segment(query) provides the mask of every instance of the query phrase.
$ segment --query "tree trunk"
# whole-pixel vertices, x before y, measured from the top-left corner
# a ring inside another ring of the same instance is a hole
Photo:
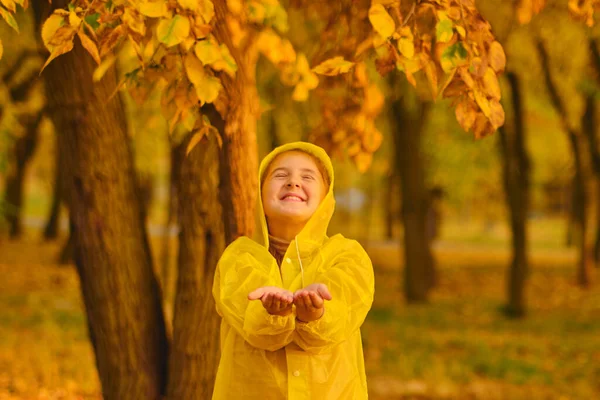
[[[596,184],[596,233],[593,257],[596,267],[600,267],[600,149],[596,124],[596,106],[595,93],[591,93],[587,95],[586,104],[586,111],[584,121],[583,129],[588,141],[588,147],[589,147],[593,173],[594,173]],[[589,43],[591,57],[592,71],[596,82],[600,84],[600,53],[595,39],[591,39]]]
[[[549,57],[543,43],[539,40],[537,46],[546,85],[552,103],[559,116],[563,128],[567,134],[570,142],[574,158],[574,164],[575,168],[574,175],[573,199],[574,203],[573,216],[573,231],[575,238],[575,242],[579,249],[579,256],[577,272],[577,280],[580,286],[586,287],[591,284],[591,267],[592,261],[591,252],[588,234],[588,202],[585,185],[585,178],[584,151],[582,148],[585,144],[581,135],[569,126],[565,107],[552,79],[550,70]],[[585,114],[581,119],[584,125],[587,117]]]
[[[54,181],[52,203],[48,219],[44,231],[44,239],[49,240],[56,239],[58,235],[58,231],[60,219],[60,208],[62,196],[62,179],[61,175],[62,171],[60,157],[60,153],[57,146],[55,150],[55,162]]]
[[[5,217],[9,225],[9,232],[10,238],[15,239],[19,237],[22,233],[21,214],[23,203],[23,188],[25,175],[27,166],[35,150],[37,144],[39,124],[42,118],[42,113],[32,117],[28,120],[22,122],[25,128],[25,134],[16,140],[14,146],[14,158],[12,167],[8,170],[4,200],[9,205]]]
[[[171,236],[171,230],[175,226],[178,212],[178,183],[180,179],[181,164],[185,156],[185,142],[177,144],[171,144],[170,155],[169,196],[167,218],[161,244],[160,269],[159,273],[163,296],[163,304],[165,311],[168,338],[172,338],[172,328],[174,301],[176,289],[176,275],[177,270],[172,261],[171,251],[177,249],[178,245],[178,239]]]
[[[420,149],[422,135],[428,104],[415,100],[415,109],[411,111],[406,95],[393,103],[393,116],[395,124],[395,144],[397,168],[400,178],[402,201],[402,218],[404,226],[405,280],[405,296],[408,302],[427,302],[429,291],[435,283],[435,275],[433,259],[427,236],[426,222],[427,212],[427,194],[424,181],[424,170],[422,157]]]
[[[507,292],[508,298],[507,313],[512,316],[519,317],[526,315],[527,305],[525,295],[525,287],[529,272],[527,253],[527,217],[529,206],[529,176],[530,164],[525,145],[525,136],[520,84],[518,76],[512,72],[508,72],[507,77],[511,90],[511,99],[514,118],[514,126],[509,129],[505,125],[499,129],[499,134],[503,164],[503,178],[507,204],[509,209],[512,234],[513,257],[507,279]]]
[[[215,0],[214,3],[217,22],[214,33],[218,40],[227,45],[238,66],[235,78],[231,79],[225,74],[221,75],[225,94],[228,98],[226,107],[217,107],[225,122],[221,134],[223,143],[220,160],[221,196],[220,200],[224,211],[226,240],[228,244],[241,235],[252,236],[255,226],[255,209],[258,184],[258,153],[256,133],[259,114],[259,101],[256,85],[256,66],[259,54],[256,45],[256,40],[249,40],[245,48],[237,48],[233,45],[225,19],[228,9],[226,0]]]
[[[136,193],[133,159],[126,131],[124,109],[118,95],[107,101],[116,86],[117,78],[114,69],[109,70],[99,85],[92,82],[92,74],[96,65],[77,40],[73,51],[54,60],[42,74],[46,84],[48,106],[58,134],[58,145],[63,157],[64,185],[70,213],[70,221],[75,244],[75,262],[79,276],[104,399],[158,399],[164,394],[166,367],[167,343],[159,288],[152,268],[150,251]],[[49,7],[47,2],[34,2],[38,24],[47,16]],[[67,7],[67,0],[54,0],[50,8]]]
[[[219,350],[219,329],[220,319],[216,311],[212,293],[212,285],[216,264],[225,246],[225,238],[221,206],[219,200],[219,148],[215,136],[209,136],[198,143],[186,158],[185,152],[189,138],[184,142],[186,146],[181,146],[180,178],[178,182],[179,204],[179,269],[173,328],[173,337],[169,362],[168,399],[202,400],[211,398],[218,362]]]

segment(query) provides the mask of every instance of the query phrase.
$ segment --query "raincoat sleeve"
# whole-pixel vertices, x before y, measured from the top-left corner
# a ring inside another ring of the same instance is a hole
[[[258,288],[266,286],[281,286],[281,283],[270,275],[270,265],[271,259],[254,255],[244,249],[244,243],[239,239],[227,248],[218,263],[213,284],[213,294],[216,304],[217,311],[230,326],[252,346],[264,350],[275,351],[290,343],[295,329],[295,318],[293,314],[283,317],[269,314],[264,308],[260,300],[248,300],[248,294]]]
[[[317,353],[328,352],[334,346],[346,340],[358,330],[364,321],[373,301],[374,293],[374,275],[371,261],[366,252],[358,242],[351,240],[334,259],[331,265],[325,267],[322,273],[316,276],[315,282],[326,284],[332,296],[332,301],[325,301],[325,311],[321,319],[304,323],[297,320],[294,341],[303,349],[308,352]]]

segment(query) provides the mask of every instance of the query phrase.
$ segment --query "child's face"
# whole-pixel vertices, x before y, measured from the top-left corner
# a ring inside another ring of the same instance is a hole
[[[262,199],[264,211],[268,221],[278,221],[282,223],[306,223],[314,213],[327,193],[323,177],[313,158],[304,152],[296,151],[289,151],[279,155],[273,160],[266,173],[262,189]]]

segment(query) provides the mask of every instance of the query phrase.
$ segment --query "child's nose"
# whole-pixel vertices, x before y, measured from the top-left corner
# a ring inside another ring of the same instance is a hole
[[[300,187],[300,184],[296,181],[292,179],[293,180],[288,181],[287,186],[288,187]]]

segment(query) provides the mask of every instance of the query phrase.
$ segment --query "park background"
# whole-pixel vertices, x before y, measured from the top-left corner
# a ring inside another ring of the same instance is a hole
[[[359,240],[372,258],[376,275],[376,300],[362,329],[370,396],[374,399],[589,399],[600,397],[600,292],[597,281],[600,250],[600,145],[596,118],[600,88],[598,30],[570,16],[566,1],[552,1],[527,17],[511,1],[479,0],[477,7],[506,51],[507,67],[500,80],[507,123],[497,132],[478,140],[461,128],[449,100],[432,100],[421,79],[415,90],[398,70],[379,78],[374,63],[368,64],[368,73],[381,94],[381,111],[374,121],[382,140],[367,170],[344,152],[334,157],[337,207],[329,231]],[[0,23],[4,52],[0,65],[0,174],[2,222],[0,236],[0,399],[101,399],[101,386],[78,272],[72,260],[77,241],[69,237],[68,209],[61,198],[57,137],[39,71],[45,60],[39,54],[32,9],[15,13],[21,34]],[[182,202],[203,202],[201,189],[182,189],[181,180],[193,180],[195,171],[181,167],[201,146],[217,146],[205,138],[186,154],[190,134],[182,128],[170,133],[157,94],[139,104],[125,91],[118,93],[126,111],[126,123],[140,202],[151,251],[153,269],[161,288],[167,338],[172,341],[181,252],[194,243],[180,240]],[[313,101],[294,102],[291,89],[280,83],[276,69],[264,57],[258,60],[256,78],[261,108],[256,133],[259,160],[276,145],[298,140],[310,140],[323,115]],[[300,15],[290,11],[290,29],[299,46],[310,39]],[[124,47],[117,60],[122,71],[135,63],[133,50]],[[186,337],[185,354],[203,350],[192,344],[201,329]],[[118,246],[130,247],[130,237],[122,236]]]

